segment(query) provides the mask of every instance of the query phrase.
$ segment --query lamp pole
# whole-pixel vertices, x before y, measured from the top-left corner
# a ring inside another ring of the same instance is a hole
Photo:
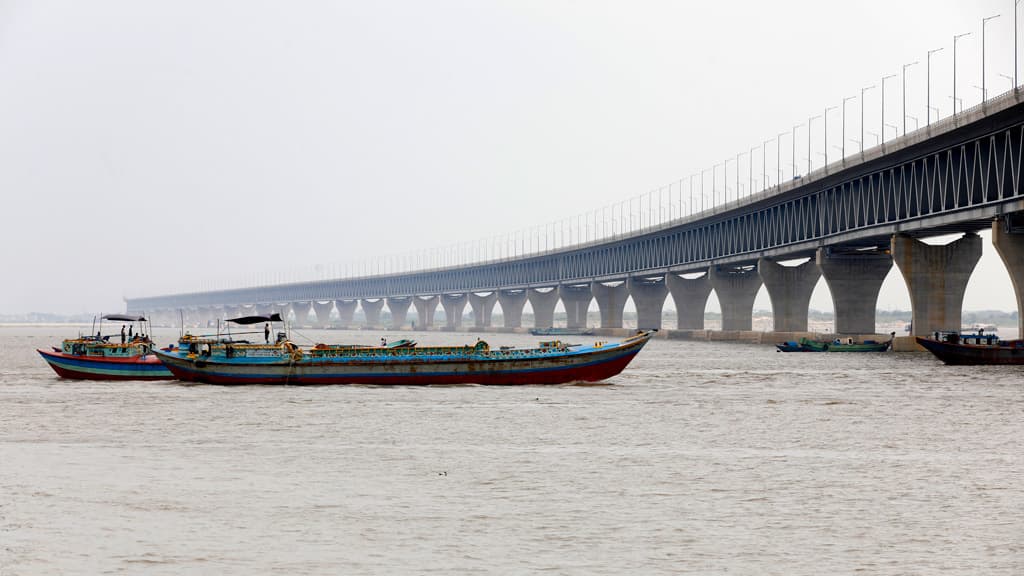
[[[861,91],[860,101],[861,105],[861,115],[860,120],[861,130],[860,151],[863,158],[864,146],[864,132],[865,130],[864,113],[865,100],[864,96],[866,91],[875,88],[875,85],[870,85],[872,86],[862,88]]]
[[[767,190],[767,181],[766,158],[766,148],[771,141],[770,139],[762,142],[762,165],[763,175],[762,186],[762,190]]]
[[[841,160],[845,165],[845,145],[846,137],[845,139],[846,117],[846,102],[856,98],[854,95],[850,97],[844,97],[842,104],[842,129],[841,133],[842,137],[841,147],[840,147],[842,156]]]
[[[781,166],[781,137],[787,133],[778,133],[776,138],[777,158],[777,164],[778,180],[777,185],[781,187],[782,182],[783,178],[783,172]]]
[[[985,50],[985,29],[987,22],[1000,17],[1000,14],[988,17],[982,19],[982,84],[983,104],[987,97],[986,82],[985,73],[986,69]]]
[[[735,198],[738,202],[740,195],[740,157],[742,153],[738,153],[736,156],[736,185]]]
[[[704,184],[704,174],[708,169],[703,169],[700,174],[701,184],[701,211],[703,212],[705,210],[704,197],[705,199]]]
[[[941,46],[940,48],[928,51],[927,54],[927,110],[928,118],[926,124],[930,126],[931,111],[930,98],[930,89],[931,85],[930,80],[930,61],[932,54],[942,51],[943,49]]]
[[[903,134],[906,135],[906,116],[907,118],[906,109],[906,72],[908,68],[919,63],[919,61],[915,61],[911,63],[903,65],[902,74],[902,94]]]
[[[792,154],[791,158],[792,172],[792,176],[795,180],[796,176],[796,159],[795,155],[796,141],[796,131],[802,124],[793,125],[791,141],[791,150]]]
[[[956,56],[957,48],[957,42],[960,38],[968,36],[972,33],[969,32],[958,35],[954,35],[953,40],[953,96],[952,96],[954,103],[954,115],[956,114],[957,90],[956,76],[957,68],[957,60]]]
[[[823,116],[823,129],[824,137],[823,141],[824,155],[824,160],[826,169],[828,165],[828,156],[827,152],[828,148],[827,141],[827,116],[829,111],[838,108],[833,106],[834,107],[826,107]]]
[[[811,141],[811,126],[813,119],[820,118],[821,116],[817,116],[809,117],[807,123],[808,154],[807,158],[808,162],[808,166],[807,173],[810,174],[812,166]]]
[[[1013,85],[1013,89],[1016,90],[1019,84],[1018,83],[1018,17],[1019,7],[1018,7],[1020,0],[1015,0],[1014,9],[1014,64]]]
[[[880,143],[885,141],[885,137],[885,98],[885,80],[895,78],[896,74],[884,76],[881,80],[881,138]]]
[[[752,195],[753,187],[753,182],[752,178],[753,170],[753,153],[756,151],[757,147],[752,147],[750,150],[748,168],[748,177],[749,181],[748,186],[748,197]]]

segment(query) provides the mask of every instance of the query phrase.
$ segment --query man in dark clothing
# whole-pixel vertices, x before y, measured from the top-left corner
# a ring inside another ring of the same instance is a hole
[[[265,340],[266,343],[269,343],[269,335],[270,333],[269,324],[265,324],[264,330]]]
[[[125,325],[122,325],[121,329],[120,334],[121,343],[124,344],[126,338]]]

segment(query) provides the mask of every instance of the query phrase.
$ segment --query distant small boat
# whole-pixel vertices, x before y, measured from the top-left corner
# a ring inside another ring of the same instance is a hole
[[[783,352],[884,352],[891,348],[896,332],[892,332],[888,341],[879,342],[874,340],[865,340],[861,342],[856,342],[851,338],[837,338],[831,341],[820,341],[802,338],[798,341],[789,341],[776,345],[778,351]]]
[[[580,335],[594,335],[594,329],[582,328],[553,328],[534,328],[529,330],[531,335],[540,336],[557,336]]]
[[[36,350],[61,378],[90,380],[158,380],[173,379],[173,375],[152,352],[153,343],[143,330],[147,321],[144,317],[112,314],[101,317],[100,329],[96,334],[64,340],[60,348],[55,347],[51,350]],[[115,335],[102,335],[102,321],[125,322],[138,326],[138,331],[129,338],[122,333]],[[110,342],[115,336],[117,340]]]
[[[951,365],[1024,365],[1024,340],[1000,340],[997,335],[980,331],[971,333],[945,332],[937,332],[933,338],[916,337],[916,341],[923,347],[945,363]]]

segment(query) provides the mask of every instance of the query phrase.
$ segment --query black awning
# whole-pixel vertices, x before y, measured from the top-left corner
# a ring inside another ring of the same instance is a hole
[[[136,316],[115,314],[111,314],[102,316],[102,320],[118,321],[129,322],[136,322],[147,321],[144,317],[140,316]]]
[[[268,316],[247,316],[230,319],[225,320],[237,324],[246,325],[268,322],[283,322],[283,321],[279,313],[275,313]]]

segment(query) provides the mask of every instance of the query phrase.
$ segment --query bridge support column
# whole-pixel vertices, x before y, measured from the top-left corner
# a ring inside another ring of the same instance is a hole
[[[427,330],[434,325],[434,318],[440,297],[436,295],[426,298],[415,296],[412,298],[413,304],[416,309],[418,317],[418,326],[420,330]]]
[[[558,287],[558,292],[566,311],[567,319],[567,328],[574,329],[579,329],[586,328],[587,322],[587,315],[592,296],[590,285],[563,285]]]
[[[378,328],[382,326],[380,318],[381,312],[386,301],[383,298],[374,300],[368,299],[362,299],[359,301],[364,314],[365,320],[364,328]]]
[[[353,324],[353,319],[355,310],[358,304],[358,300],[336,300],[335,303],[336,308],[339,314],[339,325],[343,327],[351,327]]]
[[[497,294],[497,299],[501,306],[503,319],[504,328],[520,328],[522,325],[522,315],[527,297],[527,290],[500,290]]]
[[[673,298],[676,309],[678,330],[704,330],[704,317],[708,298],[712,289],[709,277],[711,273],[706,273],[700,277],[692,279],[684,278],[670,272],[666,277],[666,284]]]
[[[386,299],[387,306],[391,315],[391,329],[396,330],[401,329],[405,324],[409,308],[412,303],[412,297],[392,297]]]
[[[311,302],[292,302],[290,307],[295,316],[295,326],[304,326],[308,324],[309,320],[309,313],[311,309]]]
[[[1008,231],[1006,222],[997,220],[992,223],[992,242],[1001,258],[1010,277],[1015,293],[1018,310],[1018,338],[1024,338],[1024,234]]]
[[[773,312],[773,330],[777,332],[805,332],[808,328],[809,300],[822,274],[814,259],[797,266],[787,267],[765,258],[759,258],[758,263],[758,272],[769,294]]]
[[[535,328],[551,328],[553,324],[554,309],[558,301],[559,295],[557,289],[553,289],[547,292],[541,292],[536,289],[528,289],[527,296],[533,310]]]
[[[927,335],[936,331],[959,330],[961,326],[963,297],[971,274],[982,254],[982,240],[977,234],[967,233],[962,238],[944,246],[931,246],[907,236],[895,235],[891,240],[893,260],[902,273],[910,293],[912,308],[912,335]]]
[[[492,292],[483,296],[473,293],[468,293],[468,300],[472,310],[474,318],[474,327],[479,328],[484,328],[492,326],[492,314],[494,305],[498,298],[497,292]]]
[[[748,331],[752,329],[752,310],[755,297],[762,284],[762,280],[755,269],[730,268],[715,266],[709,270],[709,280],[718,297],[722,312],[722,330],[733,330]]]
[[[625,282],[614,285],[608,285],[593,281],[591,285],[591,291],[598,305],[601,321],[600,328],[623,328],[623,312],[625,303],[629,296],[629,290]]]
[[[330,314],[333,308],[333,301],[321,302],[313,301],[312,305],[316,319],[316,327],[321,328],[325,327],[328,325],[330,318]]]
[[[876,318],[877,302],[880,289],[892,266],[893,261],[890,255],[882,253],[838,253],[822,248],[817,251],[816,262],[829,287],[833,302],[835,318],[834,332],[838,334],[867,334],[876,332]]]
[[[443,294],[441,297],[441,303],[445,312],[446,322],[446,330],[454,331],[462,327],[462,318],[467,299],[466,293],[460,294]]]
[[[637,309],[637,328],[643,330],[653,329],[660,330],[662,325],[662,316],[663,308],[668,289],[664,278],[629,278],[627,284],[630,294]]]

